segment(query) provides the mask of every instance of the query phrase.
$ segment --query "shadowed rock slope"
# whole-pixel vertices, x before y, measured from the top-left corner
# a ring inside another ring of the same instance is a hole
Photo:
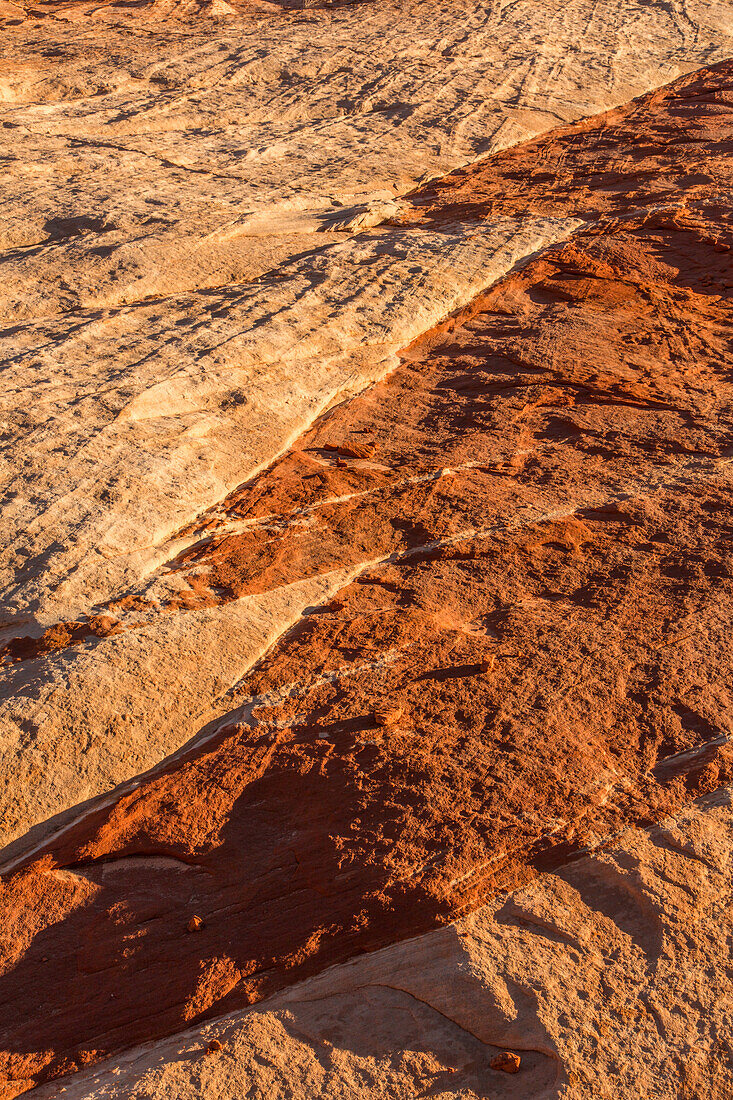
[[[38,1091],[43,1100],[63,1094],[64,1100],[179,1100],[216,1096],[220,1100],[365,1097],[411,1100],[418,1095],[454,1100],[573,1100],[631,1098],[649,1100],[720,1100],[733,1094],[729,1038],[731,1023],[730,945],[724,932],[731,903],[731,795],[724,789],[651,831],[629,831],[608,852],[598,853],[497,899],[445,928],[334,967],[242,1013],[235,1013],[141,1048]],[[520,1072],[513,1077],[491,1067],[497,1052],[508,1049],[521,1058]],[[217,1042],[222,1050],[205,1053]]]
[[[500,218],[555,219],[566,239],[537,248],[496,283],[407,347],[392,373],[328,409],[276,461],[177,532],[176,552],[121,599],[98,603],[94,618],[57,622],[41,637],[10,640],[3,656],[12,675],[140,631],[181,611],[202,616],[293,585],[330,585],[220,698],[220,711],[180,753],[78,816],[34,848],[21,844],[3,882],[1,1003],[10,1006],[0,1029],[7,1096],[126,1048],[259,1002],[326,967],[448,924],[424,938],[445,1001],[468,970],[495,1006],[489,1027],[391,980],[374,1003],[381,1018],[413,1012],[399,996],[419,998],[411,1042],[431,1031],[431,1073],[464,1075],[434,1096],[724,1096],[731,1085],[729,1052],[712,1037],[724,1031],[724,957],[702,964],[717,916],[698,935],[691,913],[665,911],[690,890],[689,875],[718,875],[725,895],[729,847],[703,852],[674,840],[659,869],[655,850],[685,822],[706,837],[728,828],[733,667],[728,637],[733,605],[733,381],[731,374],[733,63],[724,62],[687,77],[636,102],[481,162],[413,193],[387,233],[424,228],[439,238],[467,240]],[[483,921],[544,927],[554,946],[497,971],[500,943],[460,958],[445,946],[478,935]],[[502,1085],[486,1066],[485,1043],[527,1050],[525,1085]],[[279,1007],[241,1018],[270,1042],[290,1010]],[[360,999],[382,962],[361,960],[368,973],[339,1019],[372,1011]],[[705,1058],[678,1024],[712,1012],[720,1029],[700,1025]],[[417,1069],[396,1066],[389,1096],[414,1095]],[[626,964],[587,951],[607,933],[624,945]],[[568,946],[579,975],[573,996],[558,991]],[[304,1057],[331,1033],[323,1020],[308,1026]],[[673,881],[661,902],[639,860]],[[666,1048],[678,1059],[666,1085],[656,1079]],[[683,928],[689,928],[689,983],[669,976],[685,963]],[[423,946],[401,945],[389,959],[420,958]],[[590,1020],[605,1051],[576,1034]],[[628,1041],[629,1011],[649,1039]],[[181,1094],[201,1088],[183,1067]],[[305,1067],[306,1095],[321,1088]],[[351,1058],[342,1073],[368,1072]]]

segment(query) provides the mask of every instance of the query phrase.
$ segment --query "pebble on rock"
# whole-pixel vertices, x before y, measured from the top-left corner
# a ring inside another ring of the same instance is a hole
[[[374,709],[374,720],[377,725],[383,728],[394,725],[399,721],[403,714],[403,709],[399,707],[388,707],[378,707]]]
[[[508,1073],[516,1073],[520,1070],[521,1061],[520,1056],[512,1052],[505,1051],[497,1055],[491,1060],[490,1065],[492,1069]]]

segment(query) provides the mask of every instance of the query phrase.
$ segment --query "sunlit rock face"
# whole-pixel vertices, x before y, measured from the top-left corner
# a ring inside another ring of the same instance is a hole
[[[733,298],[733,8],[727,3],[525,2],[506,7],[441,3],[6,3],[0,9],[3,202],[0,207],[2,407],[1,682],[0,1097],[241,1097],[724,1097],[732,1094],[726,908],[730,895],[733,554]]]

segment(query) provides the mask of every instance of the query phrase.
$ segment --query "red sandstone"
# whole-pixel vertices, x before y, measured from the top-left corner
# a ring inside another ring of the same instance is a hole
[[[416,194],[406,224],[433,226],[526,211],[583,214],[588,228],[513,274],[409,350],[394,375],[323,418],[285,457],[227,500],[227,517],[255,521],[235,535],[200,524],[207,537],[174,565],[191,573],[193,600],[224,601],[342,566],[369,563],[334,603],[312,611],[242,682],[239,706],[217,736],[64,833],[2,884],[2,1065],[8,1096],[14,1079],[59,1075],[124,1047],[255,1001],[306,974],[446,921],[544,867],[557,866],[630,822],[644,824],[733,778],[730,752],[719,740],[733,710],[729,624],[733,613],[731,303],[733,226],[729,195],[733,120],[733,66],[726,63],[637,102],[449,177]],[[72,643],[78,624],[62,624],[36,650]]]

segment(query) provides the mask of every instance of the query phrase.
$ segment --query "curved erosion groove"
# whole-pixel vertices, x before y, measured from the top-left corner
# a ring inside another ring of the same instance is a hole
[[[481,225],[515,219],[519,194],[526,223],[575,227],[567,241],[536,253],[404,351],[395,368],[309,425],[290,450],[200,518],[158,573],[96,609],[124,628],[94,643],[71,646],[63,629],[31,658],[9,654],[8,676],[34,685],[34,744],[49,714],[76,717],[55,670],[82,694],[107,657],[151,639],[125,673],[152,697],[171,686],[150,656],[163,629],[183,681],[205,674],[205,646],[245,609],[271,608],[258,628],[265,645],[232,656],[224,679],[207,681],[183,750],[87,810],[21,858],[3,880],[4,932],[0,997],[14,1012],[0,1028],[7,1095],[134,1046],[264,1001],[302,978],[311,988],[381,962],[368,954],[391,944],[390,967],[415,969],[416,943],[436,943],[443,979],[423,998],[419,973],[380,984],[402,989],[442,1018],[417,1029],[441,1073],[458,1057],[461,1087],[514,1095],[476,1055],[469,1036],[526,1052],[525,1083],[601,1096],[591,1051],[553,1013],[561,1002],[583,1021],[590,979],[572,971],[581,999],[563,986],[569,944],[595,975],[602,970],[625,1014],[642,987],[691,1003],[668,983],[686,919],[709,947],[708,896],[696,879],[702,859],[728,892],[714,830],[731,831],[723,796],[685,811],[687,804],[730,783],[731,657],[727,641],[733,598],[730,540],[733,389],[730,374],[733,213],[728,205],[733,77],[728,62],[701,72],[603,117],[570,127],[428,184],[400,214],[401,231],[487,240]],[[611,1031],[629,1097],[645,1073],[659,1079],[660,1044],[622,1045],[649,1025]],[[84,759],[103,759],[107,747],[93,738],[110,713],[86,714]],[[522,948],[544,967],[546,1003],[528,985]],[[705,1070],[722,1096],[731,1076],[721,1060]],[[329,1027],[302,1028],[293,1019],[289,1039],[306,1044]],[[429,1063],[399,1066],[408,1094]],[[478,938],[491,965],[465,965]],[[668,862],[696,903],[680,903]],[[477,286],[486,286],[486,254],[475,253]],[[676,1025],[653,1013],[677,1047]],[[659,914],[661,890],[670,891],[670,914]],[[41,799],[45,777],[28,775]],[[513,943],[501,972],[496,960]]]

